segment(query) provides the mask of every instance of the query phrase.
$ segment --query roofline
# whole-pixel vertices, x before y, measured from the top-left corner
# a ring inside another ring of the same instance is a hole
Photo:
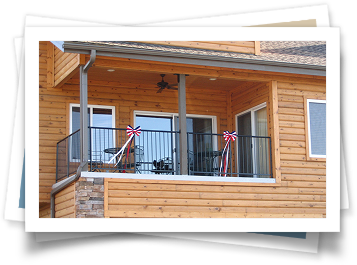
[[[295,63],[278,62],[272,61],[237,58],[218,56],[214,56],[173,52],[152,50],[113,46],[105,46],[96,44],[92,44],[80,42],[79,43],[63,42],[63,46],[64,52],[84,54],[90,54],[91,50],[97,50],[97,56],[103,56],[124,58],[144,60],[165,62],[187,64],[218,67],[242,69],[251,70],[297,74],[321,76],[326,76],[326,66],[301,64]]]

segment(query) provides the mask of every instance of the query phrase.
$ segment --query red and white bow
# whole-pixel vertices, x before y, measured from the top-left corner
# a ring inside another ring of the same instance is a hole
[[[128,124],[127,129],[126,131],[128,136],[132,136],[134,134],[137,136],[139,136],[141,132],[141,127],[139,126],[134,129],[129,125]]]
[[[129,125],[128,124],[126,132],[129,137],[125,144],[122,147],[110,160],[109,163],[111,163],[114,159],[115,158],[120,154],[121,154],[115,165],[116,166],[120,161],[123,155],[124,151],[124,150],[128,145],[130,146],[131,141],[134,136],[134,135],[139,136],[141,132],[141,127],[139,126],[134,129]],[[129,153],[129,148],[128,151]]]
[[[234,130],[231,134],[229,131],[225,131],[223,134],[225,135],[223,136],[225,140],[225,141],[229,142],[230,140],[235,141],[236,137],[237,139],[237,134]]]
[[[223,136],[226,142],[226,144],[223,151],[222,152],[222,156],[220,168],[220,175],[226,177],[227,175],[229,160],[230,147],[230,143],[231,139],[233,142],[237,138],[237,134],[234,130],[231,134],[229,131],[225,131],[223,134]]]

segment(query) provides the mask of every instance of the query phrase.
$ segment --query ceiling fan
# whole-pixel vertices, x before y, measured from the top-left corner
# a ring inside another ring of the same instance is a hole
[[[165,74],[160,74],[161,78],[162,76],[162,81],[158,82],[157,85],[159,87],[159,91],[158,89],[157,93],[161,93],[163,89],[167,88],[168,89],[178,90],[177,84],[168,84],[168,83],[164,81]]]

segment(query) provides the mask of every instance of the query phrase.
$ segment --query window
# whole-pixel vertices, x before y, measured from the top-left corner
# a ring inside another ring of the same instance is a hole
[[[91,140],[89,138],[91,153],[91,161],[105,161],[109,160],[108,154],[103,154],[103,150],[105,146],[114,146],[114,131],[110,132],[109,129],[106,133],[102,130],[97,130],[93,129],[90,133]],[[90,127],[111,128],[115,128],[115,106],[88,105],[88,123]],[[80,108],[79,104],[70,104],[70,134],[80,129]],[[71,159],[74,160],[80,159],[80,152],[79,148],[74,148],[76,144],[73,140],[72,145]],[[103,137],[104,132],[106,137]]]
[[[241,113],[237,115],[237,134],[244,137],[237,137],[237,153],[238,151],[237,167],[239,171],[239,177],[267,178],[270,177],[270,144],[268,136],[267,119],[267,113],[266,102]]]
[[[163,164],[161,168],[159,167],[154,167],[155,160],[158,163],[163,160],[167,167],[166,170],[174,170],[173,164],[174,158],[174,140],[176,135],[172,133],[172,118],[164,116],[152,116],[136,115],[135,120],[136,126],[140,126],[143,131],[142,132],[139,137],[135,135],[135,144],[142,152],[142,161],[141,165],[140,172],[147,174],[152,174],[160,172],[155,170],[165,169]]]
[[[145,173],[155,173],[155,171],[152,167],[154,161],[160,161],[164,159],[171,162],[173,166],[172,170],[176,173],[180,171],[179,167],[180,163],[179,152],[179,135],[171,132],[178,131],[179,123],[178,115],[174,113],[159,113],[151,112],[137,111],[134,113],[135,117],[135,127],[140,125],[142,130],[152,130],[157,132],[143,132],[141,136],[135,138],[135,143],[142,147],[143,151],[143,169],[141,171]],[[187,133],[216,133],[216,120],[214,116],[198,115],[187,115]],[[199,146],[213,146],[212,138],[208,136],[204,136],[199,139],[191,134],[188,137],[188,152],[189,160],[192,159],[193,154],[198,147]]]
[[[316,158],[326,158],[326,100],[321,100],[307,99],[307,113],[308,137],[308,141],[309,157]]]

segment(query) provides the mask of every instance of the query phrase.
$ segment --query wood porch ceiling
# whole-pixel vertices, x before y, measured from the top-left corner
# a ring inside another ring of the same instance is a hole
[[[171,73],[146,71],[140,70],[131,70],[114,68],[93,66],[88,73],[88,81],[89,85],[101,84],[105,83],[108,85],[128,87],[151,89],[157,89],[156,83],[162,80],[160,74],[165,74],[164,80],[170,84],[177,84],[177,76]],[[218,77],[216,80],[210,80],[210,77],[206,76],[192,75],[186,76],[186,85],[187,89],[208,89],[229,91],[243,88],[247,89],[263,82],[243,81]],[[77,83],[73,80],[79,80],[79,74],[77,72],[70,83]],[[108,69],[114,69],[115,71],[109,73]]]

